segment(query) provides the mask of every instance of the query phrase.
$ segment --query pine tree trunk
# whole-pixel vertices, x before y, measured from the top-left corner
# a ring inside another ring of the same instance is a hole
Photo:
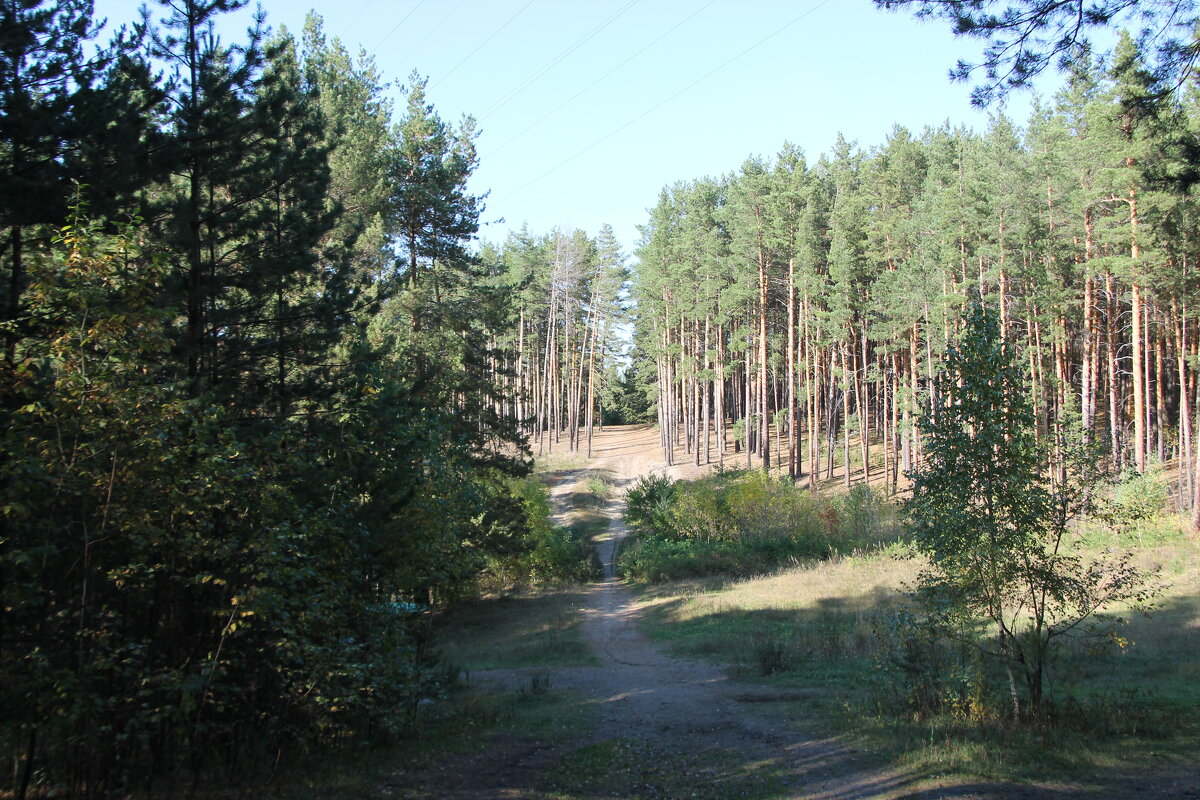
[[[716,382],[714,389],[715,419],[717,439],[718,462],[723,466],[726,450],[726,446],[725,373],[724,326],[718,324],[716,334],[717,365]]]
[[[788,476],[794,481],[797,476],[795,431],[797,427],[797,414],[795,394],[796,378],[795,368],[796,364],[796,301],[795,278],[795,258],[791,257],[788,264],[787,335],[786,373],[787,387],[786,392],[788,444]]]
[[[770,464],[768,392],[768,353],[767,330],[768,300],[767,267],[767,255],[761,244],[758,251],[759,285],[758,352],[758,403],[759,407],[758,428],[758,445],[760,452],[761,469],[768,471]]]

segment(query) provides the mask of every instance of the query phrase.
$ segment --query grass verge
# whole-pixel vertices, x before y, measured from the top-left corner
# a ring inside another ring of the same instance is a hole
[[[599,663],[584,640],[579,613],[586,600],[578,587],[555,591],[502,597],[480,601],[453,610],[442,620],[437,638],[440,650],[447,662],[465,670],[550,666],[591,665]]]
[[[564,755],[549,768],[544,781],[546,789],[534,795],[540,800],[581,800],[599,797],[598,787],[602,787],[603,796],[625,798],[629,800],[658,800],[662,798],[697,798],[701,800],[723,800],[734,797],[765,800],[778,797],[785,788],[785,780],[777,766],[769,762],[746,762],[745,754],[717,748],[707,748],[682,751],[643,739],[621,738],[589,745]]]
[[[929,716],[906,710],[895,696],[899,677],[889,665],[886,643],[889,614],[902,600],[901,587],[915,578],[920,561],[886,552],[841,559],[746,580],[709,579],[643,586],[644,630],[677,654],[719,662],[738,675],[786,689],[796,717],[824,720],[828,732],[848,737],[864,750],[885,755],[910,774],[961,781],[985,779],[1008,782],[1066,783],[1087,789],[1139,775],[1163,774],[1200,760],[1200,721],[1193,711],[1200,703],[1200,542],[1179,535],[1161,544],[1139,550],[1138,559],[1161,566],[1167,586],[1158,610],[1149,617],[1127,616],[1121,636],[1129,643],[1121,650],[1098,650],[1081,641],[1064,648],[1051,676],[1054,711],[1044,722],[1013,725],[1003,717],[1003,698],[984,696],[1000,684],[999,675],[979,675],[979,697],[966,697],[956,712]],[[981,669],[967,662],[965,671]]]

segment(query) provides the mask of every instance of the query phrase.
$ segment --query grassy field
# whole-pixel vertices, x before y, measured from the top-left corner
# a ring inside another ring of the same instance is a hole
[[[796,715],[825,719],[829,732],[851,736],[864,748],[883,753],[911,773],[1009,781],[1064,781],[1080,787],[1110,777],[1194,763],[1200,753],[1200,721],[1194,711],[1200,704],[1200,543],[1175,518],[1161,517],[1146,523],[1137,552],[1143,564],[1159,567],[1164,590],[1152,616],[1125,615],[1125,649],[1094,650],[1081,642],[1065,648],[1050,678],[1055,713],[1042,724],[1014,726],[984,704],[961,713],[925,716],[909,713],[895,700],[897,672],[889,667],[888,627],[891,611],[903,603],[903,588],[915,580],[921,562],[895,547],[876,554],[837,559],[747,580],[703,580],[644,586],[641,590],[648,607],[644,629],[677,654],[707,659],[727,666],[734,674],[776,685],[796,704]],[[1100,551],[1136,543],[1139,533],[1092,533],[1088,545]],[[980,685],[1000,683],[985,665],[965,665],[980,672]]]

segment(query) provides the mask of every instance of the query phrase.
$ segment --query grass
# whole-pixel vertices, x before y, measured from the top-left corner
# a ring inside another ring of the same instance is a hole
[[[440,651],[448,662],[465,670],[550,666],[591,665],[599,663],[583,638],[579,612],[586,599],[577,587],[557,591],[497,598],[477,602],[454,610],[442,621],[437,639]]]
[[[705,580],[645,587],[642,596],[649,601],[643,630],[666,643],[672,652],[728,665],[739,677],[754,678],[768,677],[779,686],[826,690],[832,708],[861,686],[861,675],[870,669],[875,623],[898,603],[901,586],[915,577],[919,561],[880,555],[838,559],[742,581]]]
[[[533,471],[539,474],[569,471],[584,468],[588,463],[586,457],[579,453],[571,453],[567,451],[564,443],[561,451],[541,455],[534,457]]]
[[[335,750],[321,753],[321,757],[286,765],[270,785],[250,785],[224,793],[219,791],[199,793],[200,798],[254,797],[273,800],[304,800],[315,796],[335,800],[356,800],[363,797],[421,798],[429,796],[429,789],[438,785],[446,769],[454,769],[456,760],[470,758],[498,742],[539,743],[546,747],[569,738],[588,725],[590,711],[580,698],[552,690],[532,691],[525,687],[512,692],[464,692],[449,702],[427,711],[418,734],[386,747]]]
[[[905,584],[914,581],[921,562],[897,547],[745,580],[706,579],[640,587],[646,607],[644,630],[677,654],[722,663],[735,674],[786,689],[797,715],[825,719],[827,732],[849,737],[865,750],[886,754],[909,774],[1009,781],[1071,781],[1080,786],[1100,785],[1097,781],[1194,762],[1200,754],[1200,723],[1193,710],[1200,705],[1200,541],[1175,533],[1137,551],[1144,564],[1160,565],[1168,586],[1152,616],[1126,615],[1121,635],[1131,643],[1123,650],[1097,651],[1080,642],[1064,649],[1051,678],[1054,715],[1039,725],[1011,725],[1000,715],[945,714],[922,718],[900,712],[887,698],[893,676],[881,672],[881,631]]]
[[[777,766],[769,762],[747,762],[744,754],[718,748],[679,750],[642,739],[620,738],[589,745],[566,754],[551,766],[545,779],[546,790],[535,795],[540,800],[581,800],[600,796],[596,787],[603,787],[603,796],[626,798],[630,800],[658,800],[662,798],[697,798],[701,800],[723,800],[734,797],[766,800],[780,796],[786,782]]]

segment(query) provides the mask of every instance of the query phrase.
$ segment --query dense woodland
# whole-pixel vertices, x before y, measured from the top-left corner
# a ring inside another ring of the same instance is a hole
[[[213,31],[215,18],[244,4],[233,0],[153,3],[147,20],[103,40],[86,1],[5,3],[0,10],[0,225],[3,229],[0,478],[3,496],[0,572],[0,736],[7,788],[23,798],[34,783],[93,793],[122,792],[178,773],[233,775],[246,765],[258,770],[311,743],[406,731],[418,702],[441,691],[426,651],[427,608],[472,592],[489,575],[550,574],[580,558],[547,527],[545,498],[524,481],[528,452],[497,374],[499,340],[519,324],[505,276],[479,259],[473,244],[483,203],[465,187],[477,163],[474,122],[440,120],[414,73],[401,108],[391,108],[370,59],[355,58],[311,17],[300,35],[267,35],[261,18],[244,41],[226,45]],[[568,294],[561,313],[578,313],[578,299]]]
[[[983,133],[938,125],[917,134],[896,126],[882,144],[865,150],[843,139],[813,162],[789,144],[773,159],[751,157],[734,174],[677,183],[664,190],[644,230],[636,286],[638,347],[651,368],[665,459],[682,446],[698,464],[719,461],[780,470],[813,483],[840,467],[845,481],[883,480],[893,491],[922,456],[916,423],[942,362],[967,307],[978,298],[998,309],[1004,336],[1020,348],[1042,438],[1056,444],[1072,425],[1105,444],[1113,469],[1143,471],[1154,462],[1180,459],[1179,505],[1194,506],[1196,377],[1200,340],[1196,303],[1197,215],[1192,144],[1200,125],[1200,98],[1190,86],[1176,93],[1153,77],[1133,39],[1126,34],[1110,59],[1081,58],[1052,102],[1039,102],[1023,130],[997,110]]]

